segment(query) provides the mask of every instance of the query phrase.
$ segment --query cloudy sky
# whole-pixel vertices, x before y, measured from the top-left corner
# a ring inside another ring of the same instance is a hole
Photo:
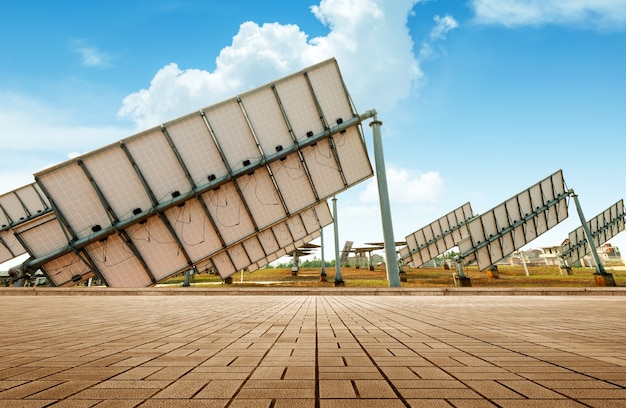
[[[375,108],[381,121],[395,238],[400,239],[469,201],[475,213],[485,212],[562,168],[567,187],[576,191],[588,220],[624,197],[626,116],[626,0],[393,0],[339,0],[272,2],[262,7],[252,0],[209,1],[171,0],[89,2],[74,0],[59,3],[35,0],[28,2],[4,2],[0,7],[0,123],[1,133],[0,194],[33,182],[32,173],[272,81],[331,57],[336,58],[349,91],[359,112]],[[356,246],[383,239],[379,223],[362,223],[363,218],[380,216],[375,179],[371,179],[339,195],[340,241],[353,240]],[[525,247],[560,244],[580,223],[572,200],[568,219]],[[611,241],[626,251],[624,232]],[[366,137],[373,162],[370,127],[365,125]],[[332,241],[332,228],[325,229],[326,242]]]

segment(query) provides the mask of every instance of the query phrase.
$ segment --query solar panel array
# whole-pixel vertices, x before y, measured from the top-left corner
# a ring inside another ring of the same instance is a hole
[[[21,224],[51,211],[50,203],[38,186],[33,183],[0,196],[0,263],[10,260],[26,253],[25,249],[17,239],[14,233],[14,229]]]
[[[568,194],[565,188],[565,184],[561,169],[550,176],[510,199],[470,221],[467,225],[470,236],[459,242],[459,249],[464,262],[470,261],[475,259],[480,270],[485,270],[567,218],[568,214],[567,203]]]
[[[254,270],[320,235],[319,230],[333,221],[325,200],[373,175],[360,125],[361,120],[353,107],[335,60],[331,59],[257,89],[151,129],[38,173],[34,177],[54,208],[54,214],[21,225],[16,234],[30,254],[39,259],[41,268],[56,286],[71,285],[95,274],[113,287],[134,287],[149,286],[190,268],[214,268],[225,278],[244,268]]]
[[[592,219],[587,222],[593,241],[594,248],[598,248],[623,230],[626,216],[623,199],[616,203]],[[581,259],[590,253],[590,250],[583,226],[581,226],[568,234],[568,242],[562,246],[562,255],[568,266],[574,266],[580,263]]]
[[[426,226],[414,232],[406,237],[407,246],[400,250],[400,254],[401,258],[405,263],[410,262],[414,267],[418,267],[433,259],[444,252],[453,248],[463,239],[470,235],[466,223],[474,217],[470,203],[468,202]]]

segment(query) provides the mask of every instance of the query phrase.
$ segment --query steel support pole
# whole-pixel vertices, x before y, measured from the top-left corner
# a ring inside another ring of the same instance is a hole
[[[608,275],[603,265],[600,260],[599,256],[595,247],[592,235],[583,213],[579,202],[578,197],[573,190],[569,190],[570,195],[574,198],[575,205],[584,231],[587,242],[596,266],[596,270],[597,274],[602,275]]]
[[[326,281],[327,279],[327,274],[325,268],[325,258],[324,239],[323,228],[320,228],[321,248],[321,268],[320,281]]]
[[[333,213],[334,223],[333,221],[334,228],[335,250],[335,261],[336,265],[335,280],[334,282],[335,286],[343,286],[344,284],[341,273],[340,256],[339,247],[338,224],[337,200],[334,195],[332,201],[333,203]]]
[[[373,132],[374,152],[379,197],[386,261],[386,272],[389,287],[400,287],[400,279],[391,214],[386,174],[381,132],[381,128],[382,122],[378,121],[375,114],[373,120],[370,124]]]

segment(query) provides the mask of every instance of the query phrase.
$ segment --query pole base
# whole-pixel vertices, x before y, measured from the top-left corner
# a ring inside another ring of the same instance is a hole
[[[598,273],[594,273],[594,279],[597,286],[606,287],[615,287],[616,283],[612,274],[608,273],[602,274]]]
[[[229,285],[233,283],[233,278],[230,276],[224,279],[224,283]]]
[[[320,275],[319,281],[322,282],[327,282],[327,276],[325,275]]]
[[[469,277],[465,276],[458,276],[457,274],[453,274],[453,278],[455,286],[460,287],[471,287],[471,281]]]
[[[499,279],[499,273],[497,268],[493,269],[489,269],[487,272],[487,276],[490,278],[497,279]]]
[[[405,272],[401,272],[399,275],[401,283],[402,282],[408,282],[407,275]]]
[[[342,280],[335,280],[334,282],[334,286],[337,287],[343,287],[345,286],[345,282]]]

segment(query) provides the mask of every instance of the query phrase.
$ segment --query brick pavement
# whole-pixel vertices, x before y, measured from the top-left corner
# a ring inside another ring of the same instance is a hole
[[[130,296],[109,296],[0,296],[2,323],[0,333],[0,407],[168,407],[277,408],[514,407],[626,407],[626,299],[621,296],[425,296],[302,295]]]

